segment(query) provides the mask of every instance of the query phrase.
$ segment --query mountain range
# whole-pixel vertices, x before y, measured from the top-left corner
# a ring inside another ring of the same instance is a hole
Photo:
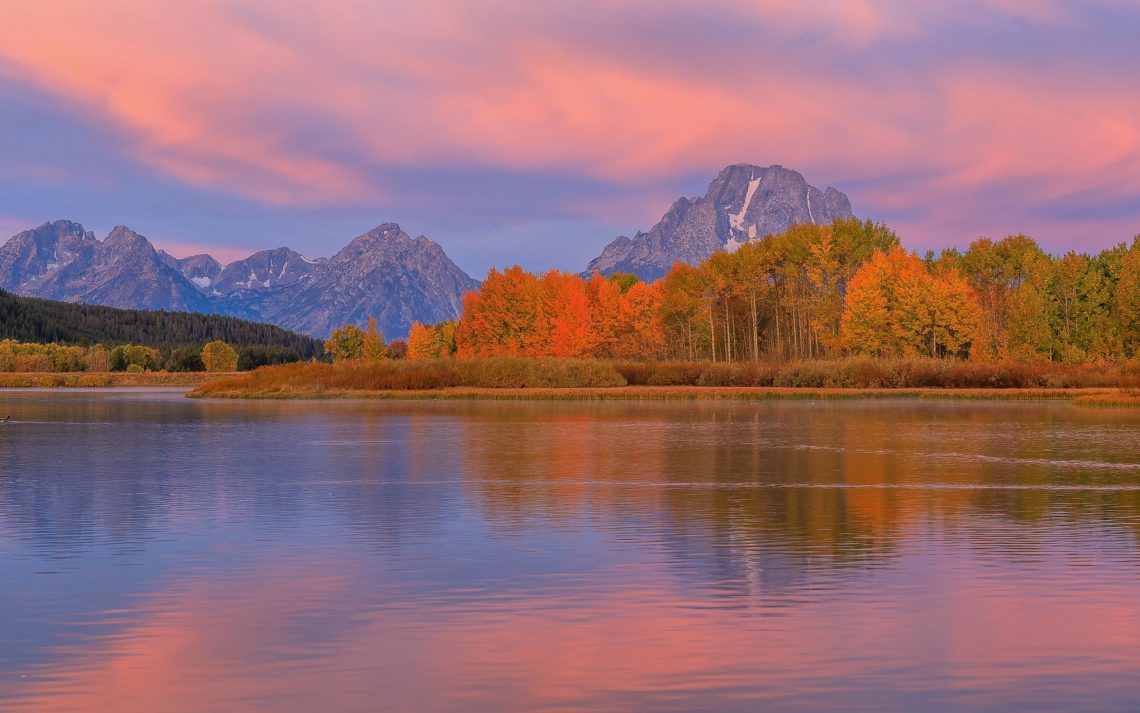
[[[0,289],[26,296],[137,309],[215,313],[268,323],[321,338],[346,323],[364,324],[373,315],[388,338],[403,338],[414,319],[428,324],[459,317],[463,295],[480,284],[451,261],[439,245],[425,237],[411,237],[395,223],[386,223],[355,238],[330,258],[310,259],[286,247],[259,252],[225,266],[207,254],[178,259],[154,247],[145,237],[124,226],[115,227],[102,241],[76,221],[57,220],[17,234],[0,247]],[[742,244],[805,222],[829,223],[838,218],[854,217],[849,199],[834,188],[819,189],[808,184],[801,174],[783,167],[736,164],[722,170],[702,197],[680,197],[650,231],[616,238],[587,267],[583,275],[632,272],[647,282],[661,277],[677,261],[697,264],[719,249],[734,250]]]
[[[458,317],[463,294],[479,285],[448,258],[439,245],[422,236],[413,238],[390,222],[357,237],[332,257],[311,260],[288,248],[263,251],[224,266],[207,254],[178,259],[154,247],[146,238],[124,226],[115,227],[103,241],[77,223],[61,219],[18,234],[0,248],[0,288],[21,295],[126,308],[217,313],[271,324],[323,338],[338,326],[348,323],[364,324],[373,315],[388,338],[404,337],[413,320],[433,323]]]

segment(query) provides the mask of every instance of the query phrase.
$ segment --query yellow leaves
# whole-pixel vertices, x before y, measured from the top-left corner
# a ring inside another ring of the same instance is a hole
[[[406,358],[413,360],[434,359],[445,358],[454,355],[456,346],[455,342],[456,326],[454,322],[449,321],[434,325],[424,325],[418,322],[412,322],[407,341],[407,353]]]
[[[1140,241],[1138,241],[1124,257],[1121,267],[1120,276],[1113,295],[1113,305],[1119,326],[1126,355],[1130,357],[1140,356]]]
[[[325,343],[325,353],[335,362],[353,361],[362,359],[364,354],[365,332],[358,327],[350,324],[336,329],[331,334],[329,338]]]
[[[362,349],[362,358],[367,361],[377,361],[388,357],[382,332],[378,329],[375,317],[371,317],[368,322],[364,335]]]
[[[879,356],[894,352],[891,335],[895,332],[893,306],[897,277],[887,254],[878,254],[854,275],[848,286],[845,311],[841,323],[841,333],[845,347],[852,352]]]
[[[224,341],[218,340],[205,344],[202,349],[201,358],[208,372],[232,372],[237,371],[238,357],[236,350]]]
[[[933,356],[967,356],[979,330],[980,312],[969,287],[953,269],[935,278],[919,259],[897,248],[890,252],[876,254],[852,279],[848,287],[846,308],[842,321],[843,342],[849,351],[880,356],[928,355]]]

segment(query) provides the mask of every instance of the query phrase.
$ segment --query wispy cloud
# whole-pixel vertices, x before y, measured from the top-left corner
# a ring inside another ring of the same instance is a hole
[[[995,193],[1017,202],[1025,219],[1057,200],[1091,188],[1116,199],[1140,195],[1140,96],[1120,86],[1140,65],[1122,21],[1140,22],[1140,4],[1133,1],[983,0],[933,4],[885,0],[711,0],[707,3],[582,0],[522,4],[488,0],[426,0],[417,4],[335,0],[319,3],[206,0],[178,9],[140,0],[46,2],[9,0],[0,34],[1,72],[67,102],[75,111],[125,134],[134,159],[174,180],[275,205],[362,205],[400,201],[400,175],[407,170],[456,169],[577,176],[608,185],[660,184],[663,176],[690,176],[740,161],[777,162],[798,168],[818,183],[874,187],[853,196],[859,209],[885,217],[911,213],[944,240],[946,211],[991,209]],[[610,211],[577,196],[564,203],[565,218]]]

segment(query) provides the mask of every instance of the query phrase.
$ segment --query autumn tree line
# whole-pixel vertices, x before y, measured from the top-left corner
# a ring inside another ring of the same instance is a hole
[[[0,341],[0,372],[47,372],[58,373],[81,372],[151,372],[158,371],[181,372],[205,371],[212,372],[237,372],[242,365],[243,355],[231,345],[218,339],[201,346],[186,346],[168,350],[133,344],[122,344],[111,347],[100,345],[82,346],[53,343],[32,343],[6,339]],[[247,351],[244,358],[250,359]]]
[[[979,238],[964,252],[952,248],[920,257],[902,250],[897,235],[885,225],[868,221],[840,220],[828,226],[804,225],[742,245],[735,252],[719,251],[698,266],[677,263],[662,279],[647,285],[628,273],[586,278],[554,270],[537,276],[520,268],[492,269],[479,289],[466,294],[460,321],[433,325],[413,324],[405,348],[409,359],[507,356],[732,362],[825,359],[846,356],[954,358],[963,360],[1085,363],[1122,361],[1140,356],[1140,238],[1093,255],[1071,252],[1059,257],[1045,253],[1031,238],[1017,234],[999,241]]]

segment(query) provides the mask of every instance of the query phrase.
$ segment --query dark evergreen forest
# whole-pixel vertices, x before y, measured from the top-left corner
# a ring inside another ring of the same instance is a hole
[[[319,357],[323,350],[322,341],[272,325],[247,321],[227,316],[176,312],[134,310],[22,297],[0,290],[0,339],[11,339],[25,342],[112,346],[122,344],[146,345],[169,353],[181,347],[200,347],[207,342],[221,340],[254,357],[255,362],[274,363]]]

